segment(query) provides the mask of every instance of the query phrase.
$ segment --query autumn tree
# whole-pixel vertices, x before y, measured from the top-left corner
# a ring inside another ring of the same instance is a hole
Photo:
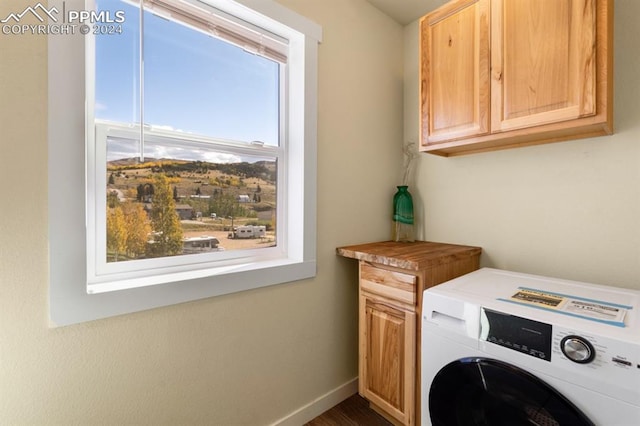
[[[122,209],[124,214],[126,226],[126,251],[128,255],[134,258],[140,257],[141,255],[145,254],[150,237],[151,231],[151,226],[147,215],[142,206],[137,203],[128,202],[122,205]]]
[[[138,258],[146,252],[151,232],[151,227],[148,217],[146,213],[140,204],[127,202],[108,209],[107,214],[107,250],[113,254],[113,261],[119,261],[120,255],[125,255],[131,258]]]
[[[114,261],[118,261],[119,254],[124,254],[126,251],[126,235],[127,233],[125,216],[122,209],[119,207],[108,209],[107,214],[107,251],[114,253]]]
[[[153,199],[150,215],[153,232],[153,242],[150,246],[150,255],[154,257],[160,257],[181,254],[183,246],[182,243],[183,234],[172,191],[168,178],[163,174],[159,174],[155,176],[153,188],[154,188]]]

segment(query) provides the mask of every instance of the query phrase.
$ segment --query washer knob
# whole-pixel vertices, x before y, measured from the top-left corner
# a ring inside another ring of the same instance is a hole
[[[586,364],[591,362],[595,357],[595,350],[591,344],[585,339],[579,336],[572,335],[564,337],[560,344],[562,352],[569,360],[581,364]]]

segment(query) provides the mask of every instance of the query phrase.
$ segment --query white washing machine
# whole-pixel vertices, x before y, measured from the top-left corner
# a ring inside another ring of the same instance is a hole
[[[533,425],[556,426],[561,425],[640,426],[640,291],[577,282],[484,268],[424,291],[422,319],[421,424],[438,426],[471,425],[503,426]]]

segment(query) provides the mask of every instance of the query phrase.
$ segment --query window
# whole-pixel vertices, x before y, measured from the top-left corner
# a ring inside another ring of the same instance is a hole
[[[315,276],[315,161],[317,44],[322,34],[318,26],[267,0],[251,7],[231,0],[199,0],[95,1],[66,1],[57,10],[91,10],[94,18],[122,17],[119,22],[89,22],[90,34],[49,36],[49,194],[50,214],[51,318],[56,325],[68,324]]]

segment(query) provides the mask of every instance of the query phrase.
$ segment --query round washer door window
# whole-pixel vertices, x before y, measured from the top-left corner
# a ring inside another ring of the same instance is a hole
[[[526,371],[500,361],[482,358],[465,358],[451,363],[440,370],[433,380],[429,395],[429,406],[431,421],[434,426],[470,426],[475,425],[498,426],[565,426],[595,426],[592,422],[573,404],[549,385]]]

